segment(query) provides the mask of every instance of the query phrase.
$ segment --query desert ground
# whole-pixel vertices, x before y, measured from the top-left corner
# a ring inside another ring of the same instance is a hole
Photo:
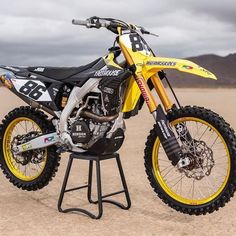
[[[234,198],[223,208],[212,214],[204,216],[190,216],[179,213],[166,206],[156,195],[150,186],[146,176],[143,164],[143,154],[146,138],[153,125],[153,119],[145,107],[138,116],[132,118],[126,121],[127,128],[126,135],[126,141],[120,151],[121,158],[132,201],[132,207],[127,212],[109,204],[104,203],[104,212],[102,220],[93,220],[83,215],[75,213],[62,214],[57,211],[57,202],[68,158],[68,155],[63,155],[58,173],[51,183],[45,188],[36,192],[28,192],[20,190],[10,184],[3,174],[0,172],[0,235],[4,236],[9,235],[64,235],[234,235],[236,232],[235,219],[236,221],[236,198]],[[200,105],[211,109],[220,114],[236,129],[236,89],[175,89],[180,100],[183,105]],[[112,160],[102,162],[102,169],[103,189],[104,193],[114,190],[120,189],[120,181],[114,160]],[[22,104],[16,97],[8,92],[5,88],[0,88],[0,120],[12,109]],[[76,161],[69,182],[70,187],[80,184],[84,184],[87,180],[87,172],[88,170],[86,161]],[[83,207],[96,210],[96,207],[89,206],[86,201],[86,192],[83,190],[79,192],[69,193],[65,199],[66,206],[75,206],[78,204]],[[122,201],[123,197],[115,197]]]

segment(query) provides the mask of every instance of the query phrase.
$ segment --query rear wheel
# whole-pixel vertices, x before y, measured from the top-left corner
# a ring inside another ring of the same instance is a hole
[[[53,131],[53,127],[47,118],[44,113],[28,107],[21,107],[13,110],[7,115],[0,126],[0,162],[3,172],[9,180],[12,183],[19,188],[30,191],[40,189],[47,185],[52,178],[54,177],[59,165],[60,158],[56,151],[56,147],[53,146],[45,148],[28,151],[20,154],[16,154],[11,150],[16,146],[22,144],[40,135]]]
[[[191,164],[185,168],[179,168],[171,164],[162,147],[154,128],[151,132],[146,143],[145,156],[145,165],[148,178],[154,190],[163,201],[171,207],[184,213],[199,215],[213,212],[224,206],[234,194],[236,187],[236,172],[235,168],[236,162],[236,140],[234,132],[224,120],[215,113],[200,107],[187,107],[177,110],[173,110],[169,115],[170,124],[178,129],[187,128],[192,138],[192,142],[187,142],[186,134],[182,129],[182,135],[178,140],[184,153],[189,157]]]

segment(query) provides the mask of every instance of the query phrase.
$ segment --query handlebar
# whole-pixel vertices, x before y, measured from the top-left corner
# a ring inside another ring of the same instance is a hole
[[[85,20],[80,20],[74,19],[72,20],[72,24],[77,25],[85,26],[88,28],[95,28],[100,29],[98,28],[104,27],[113,32],[114,33],[118,34],[117,29],[119,27],[121,27],[122,30],[129,30],[135,32],[133,31],[141,30],[139,31],[143,34],[150,34],[156,36],[158,35],[153,34],[146,30],[142,27],[134,25],[128,24],[127,23],[120,20],[118,20],[110,18],[100,18],[95,16]]]
[[[79,20],[73,19],[72,22],[72,24],[77,25],[87,26],[87,20]]]
[[[110,22],[106,22],[105,20],[101,20],[100,18],[96,17],[92,17],[86,20],[78,20],[74,19],[72,20],[72,24],[77,25],[86,26],[88,28],[99,28],[103,27],[108,28],[110,26]]]

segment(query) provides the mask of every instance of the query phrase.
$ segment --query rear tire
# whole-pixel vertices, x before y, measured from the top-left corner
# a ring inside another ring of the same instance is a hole
[[[43,167],[38,176],[32,177],[31,178],[26,176],[17,170],[17,167],[22,168],[21,164],[11,164],[10,156],[13,156],[11,150],[7,149],[6,145],[7,141],[7,133],[10,126],[19,120],[24,123],[24,120],[31,121],[40,129],[43,134],[54,131],[54,128],[50,121],[48,120],[46,115],[42,112],[29,107],[20,107],[13,110],[4,118],[0,127],[0,164],[4,174],[9,180],[13,185],[21,189],[29,191],[35,191],[44,187],[51,181],[58,169],[60,157],[56,151],[56,147],[52,146],[45,148],[45,163]],[[37,164],[32,163],[28,163],[29,167],[33,170],[35,170]]]
[[[169,119],[170,123],[182,118],[191,118],[201,120],[205,122],[218,131],[228,149],[228,157],[230,166],[228,172],[228,178],[225,177],[224,181],[226,181],[225,184],[216,196],[212,197],[212,200],[209,196],[209,201],[202,203],[197,204],[193,201],[191,204],[187,204],[179,198],[177,198],[164,188],[160,181],[155,173],[157,172],[161,173],[161,169],[155,170],[154,160],[158,159],[159,152],[154,154],[154,147],[158,137],[155,131],[155,127],[151,130],[146,143],[145,154],[144,158],[146,171],[148,178],[152,187],[157,194],[160,199],[166,204],[177,211],[191,215],[199,215],[213,212],[224,206],[233,196],[236,189],[236,168],[235,170],[236,162],[236,139],[234,131],[230,128],[229,124],[225,122],[223,118],[211,111],[201,107],[192,107],[188,106],[178,109],[174,109],[169,115]],[[181,191],[179,191],[181,196],[182,190],[182,185],[181,187]],[[217,150],[215,153],[217,156]],[[217,168],[222,168],[218,166]],[[162,178],[164,179],[168,177]]]

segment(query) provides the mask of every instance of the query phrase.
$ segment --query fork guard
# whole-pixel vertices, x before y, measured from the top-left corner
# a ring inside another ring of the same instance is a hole
[[[155,112],[156,112],[156,122],[155,129],[159,138],[163,148],[169,160],[171,161],[172,165],[176,166],[180,159],[183,155],[179,144],[171,127],[170,126],[169,122],[160,104],[158,106]]]

